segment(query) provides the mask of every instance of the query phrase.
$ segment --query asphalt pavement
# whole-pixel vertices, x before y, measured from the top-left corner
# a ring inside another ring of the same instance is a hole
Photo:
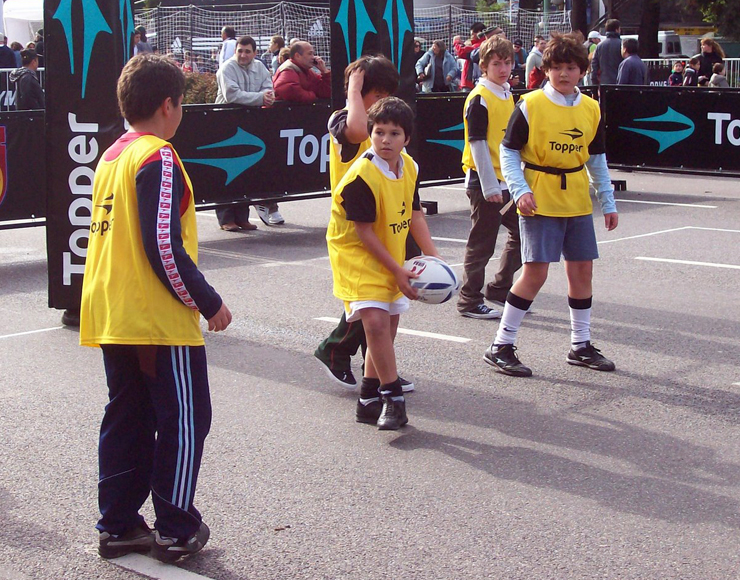
[[[355,394],[329,382],[311,353],[341,315],[341,304],[331,294],[331,275],[324,238],[329,199],[282,203],[285,226],[266,227],[251,213],[259,230],[235,234],[218,230],[214,212],[198,213],[201,268],[232,310],[235,320],[225,333],[206,334],[214,420],[207,442],[195,501],[213,533],[203,552],[177,566],[155,565],[146,557],[107,562],[97,557],[97,435],[107,394],[100,351],[78,346],[77,331],[61,327],[59,311],[48,309],[44,228],[0,231],[0,511],[0,580],[9,579],[285,579],[731,579],[740,578],[740,297],[740,181],[723,178],[613,172],[613,177],[627,180],[628,191],[617,192],[620,225],[607,233],[598,209],[594,215],[601,256],[595,268],[592,340],[618,366],[615,373],[601,373],[565,364],[570,332],[563,265],[556,265],[520,331],[519,354],[535,375],[526,380],[497,375],[481,358],[499,323],[459,317],[454,304],[414,305],[401,321],[397,352],[401,374],[415,382],[417,391],[407,396],[410,425],[394,433],[354,422]],[[439,201],[439,214],[427,218],[441,254],[459,273],[469,224],[468,204],[461,184],[422,190],[423,199]]]

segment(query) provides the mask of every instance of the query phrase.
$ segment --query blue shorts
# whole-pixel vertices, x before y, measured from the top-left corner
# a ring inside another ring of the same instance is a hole
[[[567,261],[589,261],[599,258],[592,215],[570,217],[526,216],[519,215],[521,242],[522,263],[539,262],[560,262],[561,255]]]

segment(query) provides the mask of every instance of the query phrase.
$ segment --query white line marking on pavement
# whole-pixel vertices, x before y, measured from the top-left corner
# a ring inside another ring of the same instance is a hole
[[[740,269],[740,265],[724,264],[694,261],[672,259],[656,258],[639,256],[634,258],[636,260],[660,262],[680,264],[713,267],[717,268],[736,269]]]
[[[713,231],[729,233],[740,233],[740,230],[731,229],[715,228],[704,227],[696,226],[688,226],[688,229],[692,229],[708,231]]]
[[[0,336],[0,339],[10,338],[15,337],[50,331],[56,330],[64,328],[64,326],[57,326],[59,327],[54,327],[36,330],[23,332]]]
[[[616,202],[627,203],[650,204],[659,205],[699,208],[714,209],[718,206],[710,205],[693,204],[685,203],[666,202],[652,201],[641,200],[619,199],[615,199]]]
[[[397,328],[397,333],[429,338],[460,343],[466,343],[471,341],[471,339],[467,338],[453,336],[422,331],[411,330],[407,329]],[[313,319],[315,320],[329,322],[336,324],[341,319],[328,317],[318,317]]]
[[[197,574],[172,565],[169,565],[141,554],[129,554],[119,558],[108,560],[112,563],[125,569],[133,571],[155,580],[210,580],[208,577]]]
[[[733,383],[734,386],[740,386],[740,382],[735,382],[737,383]]]
[[[310,266],[312,262],[319,261],[324,261],[329,260],[329,256],[324,256],[316,258],[303,260],[291,261],[278,261],[270,263],[261,264],[261,267],[269,268],[273,267],[286,266]]]
[[[628,240],[646,237],[667,233],[689,229],[692,227],[690,226],[682,226],[684,227],[675,228],[664,230],[643,234],[636,235],[632,236],[610,240],[603,240],[598,242],[598,244],[602,244],[611,243]]]
[[[446,238],[442,237],[432,237],[432,240],[437,241],[442,241],[459,243],[463,243],[467,244],[467,239]]]
[[[464,187],[446,186],[431,186],[430,189],[444,189],[461,191],[465,191],[467,189],[463,186]]]

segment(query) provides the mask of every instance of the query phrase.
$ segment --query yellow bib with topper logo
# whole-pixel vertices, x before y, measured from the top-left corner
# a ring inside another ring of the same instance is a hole
[[[380,241],[399,265],[404,264],[406,241],[411,223],[413,202],[417,176],[416,164],[408,154],[402,152],[403,164],[403,176],[398,179],[392,179],[386,175],[368,158],[364,157],[355,162],[340,182],[332,195],[331,216],[326,236],[334,283],[334,296],[347,302],[369,300],[392,303],[403,295],[399,290],[394,276],[361,242],[353,221],[347,220],[342,195],[344,187],[358,177],[362,178],[371,190],[375,199],[376,219],[371,228]]]
[[[471,100],[479,95],[486,103],[488,115],[488,123],[486,139],[493,166],[498,179],[503,181],[499,155],[499,148],[504,137],[508,122],[515,107],[513,98],[503,99],[499,98],[480,82],[469,94],[465,103],[463,117],[465,136],[465,141],[462,159],[463,171],[476,170],[468,136],[468,122],[465,112]]]
[[[541,89],[521,96],[525,100],[529,129],[528,141],[521,151],[522,161],[540,166],[564,169],[571,169],[585,164],[589,157],[588,149],[597,132],[600,119],[599,103],[583,94],[576,106],[565,106],[553,103]],[[580,171],[565,175],[566,188],[562,189],[563,177],[525,167],[524,176],[534,195],[537,207],[536,214],[554,217],[568,217],[592,214],[588,175],[584,166]]]
[[[106,344],[199,346],[204,344],[199,321],[200,313],[173,296],[152,269],[143,246],[139,218],[135,175],[153,154],[167,147],[163,154],[163,181],[161,190],[150,193],[159,196],[162,224],[167,223],[169,212],[180,212],[180,206],[169,203],[166,179],[167,166],[181,162],[168,142],[151,135],[143,135],[127,145],[113,161],[106,161],[104,154],[96,169],[93,188],[91,225],[83,283],[80,322],[80,344],[87,346]],[[191,194],[188,207],[180,218],[184,248],[196,265],[198,257],[197,236],[194,202]],[[160,250],[166,260],[168,228],[162,227],[159,234]],[[176,269],[168,271],[175,287],[179,285]],[[187,188],[192,192],[191,182],[183,168],[182,173]]]

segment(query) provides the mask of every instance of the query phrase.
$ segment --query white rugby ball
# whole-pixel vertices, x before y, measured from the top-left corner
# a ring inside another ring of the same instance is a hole
[[[440,304],[449,300],[458,293],[461,283],[454,272],[448,264],[442,260],[431,256],[419,256],[405,261],[404,268],[418,274],[417,278],[410,279],[410,285],[418,291],[418,301],[429,304]]]

